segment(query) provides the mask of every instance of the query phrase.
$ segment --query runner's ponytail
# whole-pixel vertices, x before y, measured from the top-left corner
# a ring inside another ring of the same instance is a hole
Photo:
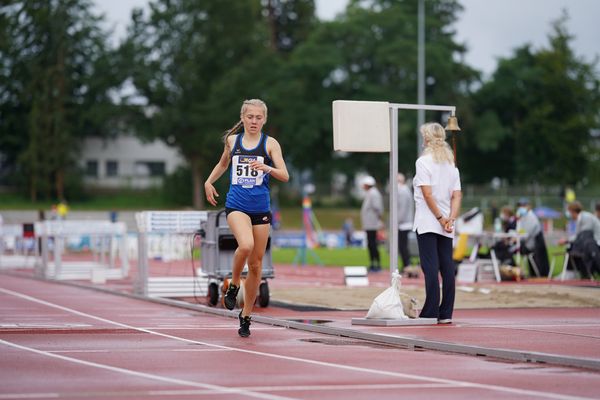
[[[242,127],[243,127],[243,123],[241,119],[235,124],[235,125],[224,133],[223,138],[224,143],[227,144],[227,141],[228,137],[239,132]]]

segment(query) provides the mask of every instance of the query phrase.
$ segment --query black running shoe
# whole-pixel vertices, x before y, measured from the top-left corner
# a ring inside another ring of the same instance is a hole
[[[251,317],[249,316],[242,317],[242,311],[240,311],[239,315],[240,327],[238,331],[239,336],[243,337],[247,337],[251,334],[249,328],[251,324]]]
[[[240,289],[240,287],[230,283],[226,292],[224,299],[224,304],[227,309],[232,310],[234,309],[237,302],[237,296]]]

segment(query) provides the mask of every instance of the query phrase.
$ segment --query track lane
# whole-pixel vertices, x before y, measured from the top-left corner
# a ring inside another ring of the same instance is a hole
[[[398,366],[386,351],[365,346],[338,346],[341,351],[333,352],[331,346],[319,345],[299,345],[299,340],[313,337],[316,335],[294,331],[285,331],[280,329],[259,331],[248,341],[241,341],[235,334],[235,320],[231,320],[231,325],[223,323],[224,319],[211,316],[202,315],[201,319],[207,322],[219,321],[223,328],[223,334],[215,338],[218,329],[208,330],[186,330],[172,334],[160,332],[106,318],[83,311],[87,303],[77,304],[80,310],[54,303],[23,293],[2,289],[2,293],[30,302],[69,314],[93,321],[97,325],[108,330],[115,327],[134,330],[147,344],[149,334],[160,343],[175,341],[181,344],[207,347],[224,350],[223,354],[215,351],[205,362],[216,366],[223,363],[222,355],[233,356],[239,360],[241,368],[235,368],[233,376],[243,375],[247,363],[254,363],[256,370],[253,375],[268,379],[270,375],[282,380],[281,384],[272,386],[281,388],[320,387],[315,380],[328,387],[336,386],[345,396],[355,394],[359,389],[344,389],[345,385],[339,383],[341,379],[358,382],[366,380],[375,385],[388,385],[399,384],[397,380],[406,380],[405,385],[442,385],[440,389],[429,388],[427,397],[440,390],[451,388],[464,390],[460,396],[460,390],[453,390],[459,399],[465,395],[464,389],[475,398],[478,392],[485,397],[504,398],[524,397],[565,398],[578,398],[576,396],[510,387],[504,387],[488,383],[472,382],[474,376],[468,375],[477,371],[476,367],[466,368],[467,374],[455,374],[458,378],[446,379],[422,374],[423,366],[403,369],[416,371],[412,373],[397,372]],[[470,363],[481,364],[480,360],[470,358],[439,354],[410,352],[395,350],[395,356],[412,355],[415,359],[423,358],[429,361],[436,359],[432,372],[439,373],[443,370],[442,366],[450,361],[461,365]],[[159,315],[170,314],[171,319],[175,313],[178,318],[185,319],[191,316],[195,321],[199,319],[197,314],[145,304],[140,309],[150,308],[160,310]],[[85,361],[108,364],[111,360],[110,354],[96,352],[82,355],[91,356],[96,360]],[[226,384],[232,381],[230,377],[211,376],[211,382],[220,382]],[[339,394],[332,390],[323,392],[318,398],[327,398],[331,393],[333,398]],[[106,307],[96,308],[93,304],[91,308],[102,315],[109,313]],[[349,353],[366,357],[367,359],[353,360]],[[121,302],[136,305],[137,301],[119,298]],[[140,315],[157,318],[154,314],[141,312]],[[303,398],[302,393],[309,392],[314,396],[314,391],[307,390],[297,393]],[[394,390],[381,388],[377,390],[387,393]],[[59,300],[64,301],[70,296],[59,296]],[[243,386],[256,387],[256,383]],[[252,383],[252,379],[247,379],[245,383]],[[83,291],[68,288],[79,293]],[[19,340],[32,340],[19,337]],[[194,362],[193,358],[185,362]],[[487,381],[478,376],[478,380]],[[236,382],[238,386],[245,382]],[[357,366],[352,363],[368,366]],[[161,350],[156,348],[160,356]],[[292,381],[287,383],[284,378]],[[188,355],[186,351],[180,354]],[[296,382],[303,382],[299,386]],[[130,308],[124,310],[131,312]],[[409,386],[403,386],[408,390]]]

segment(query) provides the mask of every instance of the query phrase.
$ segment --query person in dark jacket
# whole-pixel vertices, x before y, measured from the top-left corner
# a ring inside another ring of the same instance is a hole
[[[518,221],[517,226],[519,231],[523,231],[526,235],[521,244],[521,252],[527,255],[532,254],[533,261],[534,265],[532,265],[535,274],[540,277],[547,277],[550,269],[550,265],[548,257],[548,253],[543,233],[542,224],[531,208],[528,199],[520,199],[517,211]]]
[[[582,205],[577,200],[568,204],[567,209],[572,219],[576,224],[575,236],[572,238],[570,246],[568,250],[570,256],[575,267],[583,279],[588,279],[593,278],[593,273],[596,272],[600,273],[600,220],[590,212],[584,211]],[[563,238],[559,243],[564,244],[569,241]]]

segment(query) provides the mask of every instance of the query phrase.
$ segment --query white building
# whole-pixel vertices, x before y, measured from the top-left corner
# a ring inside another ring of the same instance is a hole
[[[163,141],[143,142],[134,136],[122,135],[115,139],[89,138],[84,140],[81,153],[81,165],[84,171],[84,181],[86,185],[102,188],[124,188],[141,189],[160,186],[164,176],[172,173],[180,166],[186,162],[176,149],[167,145]]]

